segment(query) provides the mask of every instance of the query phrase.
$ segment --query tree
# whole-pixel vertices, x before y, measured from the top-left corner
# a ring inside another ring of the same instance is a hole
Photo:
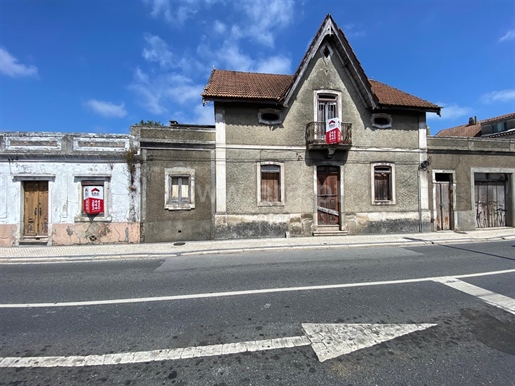
[[[135,126],[148,126],[159,127],[163,127],[166,126],[159,121],[148,120],[146,121],[140,120],[140,122],[136,123]]]

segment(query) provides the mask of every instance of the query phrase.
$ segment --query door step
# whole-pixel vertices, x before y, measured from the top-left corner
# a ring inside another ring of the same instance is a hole
[[[48,245],[49,238],[47,237],[23,237],[25,238],[19,240],[19,246],[44,246]]]
[[[348,231],[346,231],[335,229],[318,229],[312,232],[313,236],[317,237],[318,236],[343,236],[348,234]]]

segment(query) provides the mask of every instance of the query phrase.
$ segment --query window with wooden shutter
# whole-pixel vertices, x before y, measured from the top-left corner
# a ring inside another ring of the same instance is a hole
[[[190,168],[178,167],[173,168],[165,168],[165,209],[170,210],[190,210],[195,208],[195,170]]]
[[[258,206],[280,206],[284,205],[284,180],[283,163],[278,163],[267,162],[258,164],[258,179],[257,184],[258,194],[257,198],[258,202]]]
[[[276,165],[261,165],[261,202],[281,202],[280,185],[280,167]]]
[[[393,171],[392,166],[388,165],[377,165],[373,167],[373,197],[374,203],[385,203],[387,204],[394,203],[393,180]]]

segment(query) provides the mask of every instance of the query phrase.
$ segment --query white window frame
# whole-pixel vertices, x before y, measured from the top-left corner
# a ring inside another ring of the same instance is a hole
[[[78,194],[79,200],[78,213],[74,218],[74,222],[111,222],[112,220],[110,214],[112,202],[111,198],[110,189],[111,176],[74,176],[78,186]],[[100,186],[102,185],[104,189],[104,212],[96,215],[87,215],[83,210],[83,186],[94,186],[96,185]]]
[[[182,167],[175,167],[173,168],[165,168],[165,201],[164,208],[168,210],[191,210],[195,208],[195,169]],[[190,199],[188,203],[182,202],[171,202],[171,190],[172,186],[171,182],[172,178],[180,178],[185,177],[189,178]]]
[[[285,181],[284,170],[284,163],[272,161],[263,161],[256,164],[257,176],[257,205],[261,207],[284,206],[285,204],[285,186],[284,179]],[[279,175],[280,187],[279,191],[280,197],[280,201],[276,202],[262,201],[261,196],[262,176],[261,171],[261,167],[266,165],[279,166]]]
[[[318,123],[318,110],[319,96],[322,95],[326,94],[331,95],[335,95],[336,97],[337,110],[337,114],[336,116],[342,121],[343,121],[342,116],[342,93],[339,91],[333,90],[324,89],[320,90],[315,90],[314,93],[313,101],[314,103],[313,107],[314,111],[314,117],[313,121]]]
[[[396,205],[396,188],[395,179],[396,181],[395,174],[395,163],[382,162],[380,163],[375,163],[371,164],[371,201],[373,205]],[[376,167],[386,167],[390,168],[390,180],[391,196],[391,200],[376,200],[375,189],[375,171]]]

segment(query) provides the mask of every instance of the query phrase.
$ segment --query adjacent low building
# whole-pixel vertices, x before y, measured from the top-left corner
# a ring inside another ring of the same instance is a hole
[[[13,246],[23,244],[61,245],[107,243],[135,243],[140,241],[140,182],[138,154],[139,143],[130,135],[7,132],[0,134],[0,246]]]

